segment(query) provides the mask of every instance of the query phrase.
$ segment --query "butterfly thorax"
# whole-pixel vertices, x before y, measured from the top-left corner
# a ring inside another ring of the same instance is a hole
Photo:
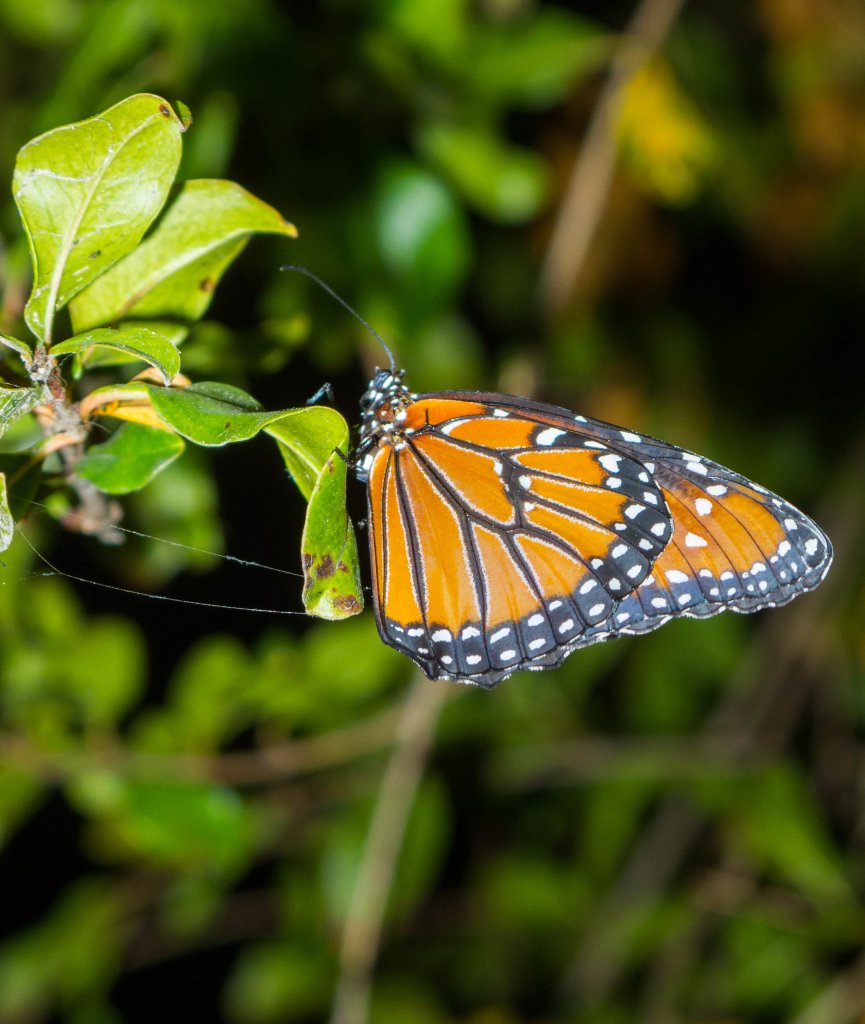
[[[355,454],[354,462],[356,477],[366,483],[378,443],[384,442],[397,447],[402,443],[402,436],[410,431],[404,427],[408,407],[417,397],[403,383],[403,372],[377,369],[361,401],[361,419],[358,444]]]

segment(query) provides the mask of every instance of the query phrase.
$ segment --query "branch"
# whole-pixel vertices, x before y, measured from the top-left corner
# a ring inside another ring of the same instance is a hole
[[[384,773],[363,856],[344,926],[340,956],[340,970],[329,1024],[367,1024],[372,974],[379,950],[385,913],[408,820],[423,774],[441,710],[452,690],[449,684],[434,683],[419,675],[406,700],[396,734],[396,745]]]
[[[685,0],[642,0],[625,30],[622,42],[612,61],[609,73],[596,105],[556,220],[541,270],[540,289],[542,306],[550,316],[560,313],[566,305],[584,265],[589,249],[605,207],[616,163],[615,125],[621,108],[624,87],[663,43]]]

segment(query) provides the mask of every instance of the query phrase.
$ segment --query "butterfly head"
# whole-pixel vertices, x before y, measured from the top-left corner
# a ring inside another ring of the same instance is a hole
[[[404,371],[377,368],[361,401],[361,420],[358,445],[355,454],[354,462],[356,475],[360,481],[366,482],[377,444],[383,438],[398,432],[407,408],[416,397],[403,382]]]

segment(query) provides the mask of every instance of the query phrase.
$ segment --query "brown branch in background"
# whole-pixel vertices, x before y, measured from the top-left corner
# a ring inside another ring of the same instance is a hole
[[[612,60],[608,76],[595,107],[556,219],[541,270],[540,281],[541,305],[546,314],[554,317],[565,308],[582,269],[605,207],[616,164],[615,124],[621,107],[624,87],[663,43],[684,4],[684,0],[642,0],[625,30],[622,41]]]
[[[291,740],[252,750],[211,754],[153,753],[127,749],[120,741],[103,743],[92,749],[46,751],[36,746],[25,736],[0,731],[0,761],[32,774],[49,784],[62,784],[82,771],[98,769],[120,772],[129,777],[153,779],[196,780],[213,780],[237,787],[271,785],[299,776],[350,765],[359,758],[382,752],[393,743],[400,712],[389,707],[384,711],[352,725],[308,738]]]
[[[344,925],[340,955],[340,970],[329,1024],[364,1024],[368,1021],[372,973],[378,956],[385,913],[408,820],[424,771],[442,707],[453,691],[451,684],[435,683],[419,675],[407,697],[396,733],[396,744],[383,776],[359,871]]]

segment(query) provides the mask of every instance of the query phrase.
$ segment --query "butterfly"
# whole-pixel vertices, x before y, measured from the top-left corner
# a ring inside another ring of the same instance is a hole
[[[727,609],[743,613],[780,605],[820,584],[832,562],[832,545],[814,521],[765,488],[701,456],[656,439],[545,404],[501,394],[456,391],[417,395],[404,384],[402,371],[377,370],[363,398],[359,444],[354,459],[356,477],[367,485],[369,538],[376,622],[383,641],[413,659],[430,678],[448,678],[490,688],[517,670],[554,668],[571,652],[614,636],[647,632],[678,616],[707,617]]]

